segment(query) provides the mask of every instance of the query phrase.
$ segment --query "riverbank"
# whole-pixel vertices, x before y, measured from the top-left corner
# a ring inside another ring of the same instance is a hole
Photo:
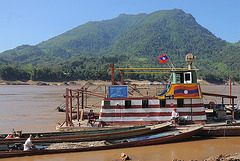
[[[10,81],[0,80],[0,85],[55,85],[60,86],[79,85],[83,85],[87,83],[98,85],[111,85],[111,81],[94,80],[90,80],[86,81],[84,80],[74,81],[58,82],[54,82],[36,81],[31,81],[33,80],[25,81]],[[133,84],[144,85],[152,85],[167,84],[167,82],[160,82],[156,81],[152,82],[147,80],[134,80],[128,79],[124,81],[126,82],[125,83]],[[218,85],[220,84],[216,84],[210,83],[204,80],[198,80],[198,84],[199,83],[202,85]],[[235,85],[238,85],[238,83],[235,83]],[[224,85],[223,83],[222,85]]]
[[[216,155],[211,156],[205,160],[203,161],[240,161],[240,152],[236,153],[231,153]]]
[[[69,86],[80,85],[84,85],[88,83],[91,84],[97,84],[95,85],[102,84],[109,85],[112,83],[108,81],[107,81],[93,80],[95,81],[89,80],[91,81],[83,81],[85,80],[80,81],[76,81],[62,82],[50,82],[38,81],[34,81],[30,80],[25,82],[21,81],[8,81],[0,80],[0,85],[30,85],[47,86]]]

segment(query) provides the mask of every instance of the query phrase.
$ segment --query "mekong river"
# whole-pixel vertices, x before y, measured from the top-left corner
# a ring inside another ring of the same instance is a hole
[[[65,93],[66,86],[42,86],[0,85],[0,133],[9,133],[13,128],[16,130],[23,130],[23,132],[32,132],[55,131],[55,128],[58,122],[62,123],[65,118],[65,113],[60,113],[55,111],[56,107],[64,101],[63,96]],[[0,159],[0,160],[17,161],[21,160],[28,161],[69,161],[73,160],[90,161],[112,161],[117,160],[122,152],[130,156],[131,160],[148,161],[155,161],[157,160],[170,161],[174,159],[183,160],[202,160],[209,156],[216,154],[240,152],[240,137],[220,137],[216,138],[198,140],[194,139],[189,141],[167,144],[149,146],[132,148],[86,152],[73,153],[63,154],[34,156],[14,158],[4,159]],[[229,94],[229,86],[221,85],[202,85],[202,91],[212,93],[225,94]],[[238,96],[238,99],[234,101],[237,103],[240,99],[240,86],[233,85],[232,88],[232,95]],[[204,102],[207,103],[213,101],[221,104],[221,99],[214,97],[204,97]],[[70,88],[80,88],[80,86],[67,87]],[[225,103],[229,103],[229,99],[224,99]]]

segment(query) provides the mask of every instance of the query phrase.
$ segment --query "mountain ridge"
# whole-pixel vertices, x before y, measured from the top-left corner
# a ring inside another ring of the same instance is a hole
[[[29,66],[40,68],[44,66],[52,69],[52,66],[60,66],[62,71],[72,70],[80,75],[85,68],[88,69],[89,65],[85,64],[81,69],[76,67],[73,68],[64,66],[67,63],[71,64],[76,59],[85,59],[97,72],[96,64],[91,62],[92,58],[99,58],[102,63],[110,63],[103,59],[112,60],[113,57],[116,57],[115,62],[120,62],[122,66],[140,67],[138,66],[152,67],[159,66],[157,56],[167,53],[176,66],[183,66],[185,55],[191,53],[197,56],[198,60],[197,64],[202,72],[198,76],[208,79],[212,79],[213,72],[219,78],[216,80],[223,80],[225,76],[233,75],[234,78],[239,79],[235,72],[237,64],[235,61],[240,59],[240,50],[238,44],[234,45],[218,38],[207,29],[198,24],[193,16],[179,9],[172,10],[160,10],[149,14],[143,13],[135,15],[120,14],[117,18],[100,21],[92,21],[76,27],[66,32],[34,46],[25,45],[0,53],[0,65],[14,65],[22,67]],[[101,70],[103,64],[98,64]],[[125,56],[129,59],[124,59]],[[213,70],[210,73],[209,69]]]

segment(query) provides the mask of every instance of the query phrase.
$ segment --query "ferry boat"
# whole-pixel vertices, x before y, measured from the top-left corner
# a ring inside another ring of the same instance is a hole
[[[128,86],[124,83],[123,76],[125,70],[132,70],[134,69],[124,68],[116,69],[121,71],[122,75],[122,85],[118,85],[114,80],[114,64],[109,65],[112,67],[112,86],[109,87],[109,92],[108,97],[103,99],[99,115],[100,125],[104,126],[117,125],[129,125],[150,124],[154,124],[162,122],[166,122],[171,120],[171,113],[175,107],[179,113],[181,119],[188,124],[197,123],[201,123],[206,122],[207,118],[203,101],[203,96],[200,85],[197,81],[197,69],[193,69],[192,64],[193,61],[196,57],[191,54],[187,54],[185,60],[189,63],[188,68],[151,68],[151,70],[166,70],[171,73],[171,82],[167,85],[163,93],[157,96],[153,97],[140,96],[138,97],[129,97]],[[144,68],[135,68],[134,70],[142,70],[140,69],[147,70]]]

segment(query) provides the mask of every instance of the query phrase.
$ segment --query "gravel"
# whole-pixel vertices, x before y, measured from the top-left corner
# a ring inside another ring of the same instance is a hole
[[[211,156],[205,160],[203,161],[240,161],[240,153],[227,153],[229,154],[225,154],[215,155]]]
[[[105,141],[91,141],[89,142],[78,142],[74,143],[76,142],[72,143],[74,142],[70,143],[54,143],[52,144],[48,147],[45,149],[68,149],[83,148],[88,147],[103,146],[111,144]]]

